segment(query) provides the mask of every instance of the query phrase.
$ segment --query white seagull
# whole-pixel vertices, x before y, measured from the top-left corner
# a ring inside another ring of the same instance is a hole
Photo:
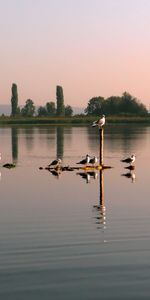
[[[104,127],[105,121],[105,115],[102,115],[102,119],[101,117],[100,119],[93,122],[92,127],[98,126],[100,129],[103,125]]]
[[[50,167],[53,166],[51,167],[56,167],[60,165],[62,161],[61,160],[60,158],[57,159],[52,161],[48,166]]]
[[[131,164],[130,165],[135,162],[135,156],[133,153],[131,156],[125,159],[121,160],[123,162]]]
[[[90,161],[90,156],[87,154],[85,159],[81,160],[82,161],[77,162],[77,164],[81,164],[85,165],[89,163]]]
[[[95,155],[94,157],[90,159],[89,163],[91,163],[93,165],[97,163],[98,161],[97,157]]]

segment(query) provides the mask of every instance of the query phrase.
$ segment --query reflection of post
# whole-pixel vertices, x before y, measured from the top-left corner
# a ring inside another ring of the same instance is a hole
[[[57,158],[63,159],[64,147],[64,127],[62,126],[58,126],[57,129],[57,151],[56,149],[57,153]]]
[[[99,177],[100,191],[100,208],[103,208],[101,209],[105,208],[104,205],[104,183],[103,176],[103,172],[101,169],[99,172]]]
[[[105,228],[106,222],[106,213],[104,203],[104,185],[103,170],[100,170],[99,175],[99,181],[100,195],[99,204],[100,220],[100,224],[103,224],[104,227],[102,228]]]
[[[94,206],[97,210],[99,212],[98,217],[95,218],[99,221],[97,221],[97,225],[98,223],[99,225],[98,229],[103,229],[101,228],[105,229],[106,227],[106,212],[104,204],[104,185],[103,170],[100,170],[99,173],[99,205],[96,205]]]
[[[17,163],[18,157],[18,128],[16,127],[12,127],[11,130],[12,146],[12,159],[13,163]]]
[[[99,164],[102,165],[103,165],[103,151],[104,137],[104,131],[103,127],[100,127],[99,129],[99,133],[100,145],[99,160]]]

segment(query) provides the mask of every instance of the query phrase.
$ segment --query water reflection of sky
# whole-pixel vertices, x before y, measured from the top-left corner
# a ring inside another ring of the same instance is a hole
[[[1,292],[4,300],[11,290],[11,299],[23,298],[23,293],[28,292],[28,299],[37,300],[38,287],[42,284],[43,293],[48,288],[52,299],[60,299],[56,295],[58,288],[61,293],[61,299],[66,299],[68,294],[70,299],[81,299],[83,294],[85,299],[96,299],[102,290],[105,299],[111,299],[112,291],[114,296],[116,289],[120,296],[118,300],[127,298],[132,279],[133,292],[138,285],[137,274],[149,281],[149,273],[145,266],[149,264],[150,256],[150,236],[149,169],[150,127],[139,125],[127,125],[110,125],[105,127],[104,152],[104,162],[114,168],[94,173],[77,170],[70,172],[60,172],[59,176],[55,176],[45,169],[39,170],[40,166],[44,168],[57,156],[61,156],[64,165],[76,166],[76,162],[87,154],[93,156],[99,153],[98,131],[89,127],[50,126],[32,127],[6,127],[0,128],[1,147],[2,159],[1,163],[16,161],[17,168],[10,170],[1,167],[1,174],[0,189],[1,193],[0,208],[0,234],[1,244],[0,263],[2,268],[0,275],[2,276],[8,272],[10,280],[9,284],[5,281],[2,285]],[[136,182],[132,183],[132,177],[122,175],[130,172],[120,160],[131,153],[137,154],[134,172]],[[88,298],[87,286],[91,286],[92,295]],[[19,290],[19,286],[23,286],[23,291]],[[78,297],[74,298],[75,294],[78,290]],[[81,286],[85,286],[80,293]],[[107,287],[112,287],[111,292]],[[134,279],[131,273],[135,273]],[[120,282],[120,289],[117,283]]]
[[[98,156],[99,150],[99,138],[98,131],[90,127],[72,127],[68,126],[64,127],[60,126],[22,127],[14,127],[0,128],[1,143],[2,163],[9,161],[17,162],[19,166],[34,166],[38,168],[40,166],[45,166],[50,163],[50,161],[57,157],[61,157],[64,164],[76,166],[76,162],[87,154]],[[149,146],[150,142],[149,135],[150,128],[143,125],[123,124],[125,125],[110,125],[105,127],[104,150],[104,161],[109,165],[113,166],[112,170],[105,171],[106,175],[105,183],[109,186],[109,190],[114,190],[120,197],[124,196],[123,190],[125,189],[125,193],[127,196],[129,190],[133,192],[134,190],[133,186],[128,184],[131,183],[136,182],[138,186],[143,184],[146,186],[148,180],[142,180],[144,175],[149,172],[147,165],[147,161],[149,154]],[[130,171],[124,168],[126,167],[119,161],[125,156],[132,153],[136,153],[136,167],[134,171]],[[87,183],[91,182],[94,175],[78,172],[80,179]],[[74,177],[74,183],[77,179],[77,176]]]

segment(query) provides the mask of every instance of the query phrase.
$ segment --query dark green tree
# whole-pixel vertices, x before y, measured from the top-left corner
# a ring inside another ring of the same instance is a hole
[[[63,88],[61,86],[57,86],[56,88],[56,92],[57,106],[57,116],[64,116],[65,114],[64,99],[63,92]]]
[[[104,108],[105,106],[105,113],[107,113],[109,115],[116,115],[120,113],[121,102],[122,98],[118,96],[112,96],[108,98],[105,101]]]
[[[53,102],[48,102],[46,103],[46,107],[47,115],[50,116],[55,116],[56,114],[56,110],[55,103]]]
[[[22,108],[21,112],[22,116],[29,117],[30,117],[34,116],[35,112],[35,108],[34,103],[31,99],[28,99],[26,102],[25,106]]]
[[[71,106],[70,105],[66,105],[68,106],[65,106],[65,116],[72,116],[73,114],[73,110]]]
[[[85,113],[88,115],[93,115],[97,116],[103,113],[104,113],[103,104],[105,100],[103,99],[105,98],[98,96],[100,97],[93,97],[93,98],[89,100],[87,108],[85,109]]]
[[[41,106],[38,108],[37,114],[38,112],[38,116],[47,116],[47,111],[45,107]]]
[[[142,114],[146,114],[147,112],[147,111],[146,107],[142,104],[134,97],[127,92],[124,92],[121,99],[122,99],[121,104],[120,110],[122,113],[129,114],[135,114],[139,115]]]
[[[14,82],[12,85],[12,90],[11,105],[11,114],[13,117],[17,115],[18,113],[18,95],[17,86]]]

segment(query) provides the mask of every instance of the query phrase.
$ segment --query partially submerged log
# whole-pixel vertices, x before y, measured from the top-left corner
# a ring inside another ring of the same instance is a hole
[[[48,166],[44,168],[43,167],[39,167],[40,170],[45,169],[49,171],[72,171],[77,170],[92,171],[98,171],[106,169],[110,169],[113,167],[105,165],[90,166],[86,165],[88,166],[80,167],[76,167],[66,166],[62,166],[50,167]]]
[[[15,168],[17,166],[15,164],[11,163],[7,163],[2,166],[5,168],[9,168],[7,169]]]

